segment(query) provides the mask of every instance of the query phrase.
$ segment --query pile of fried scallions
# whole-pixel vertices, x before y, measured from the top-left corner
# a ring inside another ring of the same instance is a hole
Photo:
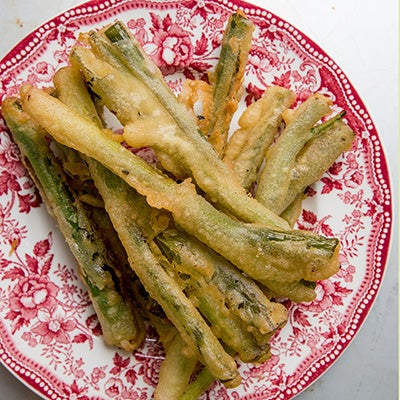
[[[288,312],[281,299],[307,303],[315,299],[315,281],[327,279],[338,271],[339,240],[293,228],[301,212],[305,190],[322,176],[342,152],[350,149],[355,135],[343,120],[344,112],[332,115],[333,101],[317,92],[294,108],[295,93],[289,89],[272,85],[241,114],[234,133],[232,120],[242,96],[244,77],[254,26],[242,11],[231,15],[224,33],[219,59],[208,81],[186,79],[179,95],[172,93],[160,71],[122,22],[117,21],[101,29],[82,34],[79,42],[70,52],[70,65],[57,71],[51,88],[40,89],[28,84],[21,85],[20,96],[3,99],[1,111],[14,140],[19,147],[23,161],[77,261],[79,274],[86,286],[101,325],[105,342],[131,352],[143,345],[149,323],[156,330],[165,350],[155,394],[156,399],[197,399],[216,379],[231,389],[241,383],[237,360],[246,363],[263,363],[270,357],[269,340],[287,322]],[[113,113],[121,125],[121,131],[112,130],[105,121],[104,110]],[[132,149],[150,148],[157,157],[149,164]],[[195,112],[200,103],[201,115]]]

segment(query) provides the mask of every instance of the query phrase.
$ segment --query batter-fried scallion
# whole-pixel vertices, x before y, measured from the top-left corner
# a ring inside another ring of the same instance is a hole
[[[331,99],[321,94],[317,93],[308,97],[292,114],[289,122],[274,144],[268,150],[266,154],[265,164],[261,172],[256,191],[256,198],[265,206],[278,214],[282,213],[288,204],[284,205],[286,193],[290,184],[291,172],[296,160],[298,154],[304,146],[313,136],[315,132],[312,128],[323,116],[331,113]]]
[[[285,323],[287,319],[286,309],[280,304],[269,302],[254,282],[246,278],[224,259],[192,238],[171,228],[157,236],[155,240],[172,265],[172,270],[178,278],[185,292],[209,322],[216,335],[230,348],[236,352],[244,362],[261,362],[269,357],[268,344],[271,334]],[[250,289],[247,293],[246,289]]]
[[[271,302],[267,299],[254,281],[246,277],[225,259],[200,242],[186,234],[174,229],[168,229],[159,234],[155,240],[160,246],[167,258],[172,262],[177,273],[183,275],[183,279],[192,279],[200,285],[202,281],[206,284],[214,287],[223,298],[222,300],[229,310],[231,312],[241,319],[249,331],[254,332],[258,331],[262,335],[269,334],[282,326],[286,322],[287,312],[285,307],[280,304]]]
[[[225,154],[223,159],[232,166],[239,178],[243,186],[248,190],[256,180],[261,165],[264,159],[266,151],[272,143],[277,133],[282,120],[282,114],[293,102],[295,98],[295,93],[283,87],[275,86],[270,86],[265,91],[261,98],[247,107],[241,115],[238,122],[239,128],[234,132],[227,145]]]
[[[340,119],[344,114],[339,114],[319,127],[320,132],[318,136],[308,142],[298,154],[291,176],[290,183],[285,198],[284,206],[293,202],[298,194],[303,192],[308,186],[318,181],[340,155],[351,148],[355,135],[353,130]]]
[[[238,107],[238,103],[241,97],[243,89],[244,74],[248,59],[254,27],[253,23],[245,16],[243,12],[239,11],[230,15],[225,29],[222,41],[220,55],[214,72],[210,74],[210,82],[213,90],[211,111],[208,123],[208,131],[206,135],[208,139],[222,159],[224,154],[233,115]]]

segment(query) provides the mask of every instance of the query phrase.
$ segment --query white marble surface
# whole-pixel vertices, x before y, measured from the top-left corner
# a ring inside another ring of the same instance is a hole
[[[382,139],[387,159],[391,169],[396,221],[398,217],[398,113],[399,86],[398,77],[398,0],[377,1],[370,0],[253,0],[251,2],[266,8],[292,24],[320,45],[339,65],[356,88],[367,107]],[[295,399],[302,400],[376,400],[393,400],[398,398],[398,321],[398,226],[396,222],[393,233],[392,250],[382,287],[370,314],[357,336],[343,355],[320,379]],[[82,3],[76,0],[0,0],[0,59],[4,56],[16,43],[37,26],[70,7]],[[4,367],[0,364],[0,400],[39,400],[37,396],[11,375]]]

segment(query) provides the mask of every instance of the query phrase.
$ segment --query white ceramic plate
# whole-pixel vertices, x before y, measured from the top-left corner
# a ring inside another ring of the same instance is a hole
[[[124,21],[163,70],[172,88],[179,88],[183,78],[204,75],[216,62],[221,35],[229,14],[240,7],[252,18],[256,26],[246,77],[245,102],[252,101],[270,83],[280,84],[296,91],[299,100],[305,99],[311,92],[321,91],[333,99],[337,108],[347,110],[346,121],[358,133],[353,149],[340,158],[310,193],[298,224],[301,228],[339,237],[342,245],[340,272],[329,280],[317,284],[318,298],[311,303],[291,305],[289,323],[272,339],[272,358],[262,365],[240,365],[243,382],[239,388],[228,390],[216,383],[203,398],[218,399],[291,399],[317,379],[343,352],[356,334],[374,302],[382,280],[389,249],[392,209],[388,171],[379,136],[361,99],[338,65],[320,48],[292,25],[267,11],[240,1],[139,1],[101,0],[86,3],[67,11],[38,28],[19,43],[1,62],[1,98],[16,93],[23,82],[49,87],[53,73],[67,62],[67,55],[78,34],[103,25],[118,18]],[[132,355],[103,345],[96,318],[85,290],[77,278],[74,261],[54,223],[47,213],[19,160],[18,152],[2,121],[0,142],[0,360],[24,383],[46,399],[151,399],[163,353],[156,338],[149,338],[141,349]]]

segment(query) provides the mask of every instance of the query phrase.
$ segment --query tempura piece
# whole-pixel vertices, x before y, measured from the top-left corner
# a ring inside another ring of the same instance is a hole
[[[274,144],[268,150],[266,156],[265,165],[262,170],[258,183],[256,193],[256,198],[265,206],[279,215],[285,209],[288,204],[284,204],[287,191],[290,185],[291,176],[291,172],[296,160],[297,155],[311,137],[313,133],[312,128],[323,116],[328,115],[331,111],[331,101],[327,96],[317,93],[312,95],[294,111],[289,122]]]
[[[254,30],[254,26],[250,19],[247,18],[243,12],[239,10],[238,12],[231,14],[224,32],[219,59],[214,72],[210,74],[210,81],[213,91],[213,98],[206,136],[222,159],[228,138],[232,117],[236,110],[243,91],[244,74],[248,59],[248,55],[251,47],[252,34]]]
[[[252,185],[256,180],[267,150],[273,142],[278,132],[282,119],[282,113],[291,106],[295,98],[295,94],[290,90],[277,86],[270,86],[265,91],[261,98],[247,107],[238,120],[239,128],[232,135],[228,142],[223,160],[234,169],[243,187],[249,190]]]

